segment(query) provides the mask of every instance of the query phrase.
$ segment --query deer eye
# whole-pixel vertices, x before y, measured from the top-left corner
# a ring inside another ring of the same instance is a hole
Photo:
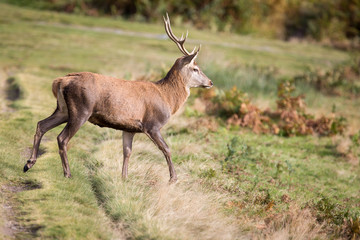
[[[195,68],[192,70],[195,72],[199,72],[199,69]]]

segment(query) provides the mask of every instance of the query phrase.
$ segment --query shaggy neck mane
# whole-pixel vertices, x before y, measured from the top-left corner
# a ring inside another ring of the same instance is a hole
[[[172,114],[173,114],[184,104],[187,99],[189,95],[189,89],[187,89],[186,85],[184,80],[179,73],[179,71],[176,67],[176,65],[174,65],[167,74],[164,78],[155,83],[158,86],[162,93],[165,98],[169,104],[171,108]]]

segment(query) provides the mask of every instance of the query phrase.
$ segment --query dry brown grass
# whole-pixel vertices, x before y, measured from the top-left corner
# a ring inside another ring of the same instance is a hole
[[[359,165],[359,160],[357,152],[355,149],[357,149],[357,147],[354,147],[354,143],[351,140],[351,136],[347,135],[343,136],[338,136],[333,138],[333,142],[336,147],[336,152],[346,160],[354,167],[360,166]]]
[[[302,209],[295,205],[291,205],[288,212],[281,214],[275,215],[266,219],[265,220],[265,227],[259,236],[253,237],[256,239],[282,240],[291,239],[295,240],[316,239],[327,239],[326,235],[324,232],[323,225],[319,224],[309,209]]]
[[[188,163],[177,167],[179,179],[178,184],[168,185],[168,169],[162,155],[156,148],[151,141],[139,136],[134,143],[134,152],[131,158],[129,169],[130,180],[126,182],[121,181],[120,176],[120,163],[119,159],[121,155],[120,151],[114,154],[115,149],[120,149],[116,146],[118,144],[116,139],[111,139],[103,143],[100,151],[96,153],[96,158],[101,159],[104,165],[99,175],[108,181],[105,183],[110,185],[110,195],[117,199],[119,204],[131,205],[131,200],[135,206],[132,212],[126,214],[133,214],[139,218],[137,221],[138,226],[130,226],[133,232],[140,231],[141,226],[145,226],[146,230],[150,236],[156,236],[164,238],[187,239],[234,239],[242,236],[240,226],[233,217],[226,216],[222,210],[222,204],[226,197],[220,193],[209,191],[191,177],[189,168],[193,165]],[[134,194],[138,197],[135,201]]]

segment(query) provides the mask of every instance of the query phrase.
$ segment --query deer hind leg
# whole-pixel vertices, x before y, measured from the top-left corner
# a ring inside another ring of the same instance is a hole
[[[69,119],[65,127],[62,131],[57,137],[59,150],[59,154],[61,158],[64,174],[64,176],[70,178],[71,174],[67,156],[67,145],[70,140],[76,133],[85,122],[89,119],[90,115],[85,113],[73,115],[72,116],[69,112]]]
[[[23,169],[24,172],[28,171],[36,162],[38,156],[38,152],[41,140],[43,136],[46,132],[67,121],[68,117],[67,113],[61,111],[58,106],[57,108],[52,115],[47,118],[43,120],[38,122],[36,132],[34,136],[34,139],[32,151],[30,159],[28,160]]]
[[[128,163],[132,150],[132,144],[135,133],[134,133],[123,131],[123,161],[122,174],[122,178],[125,180],[127,178],[128,174]]]
[[[170,149],[163,138],[160,132],[160,130],[153,130],[145,133],[148,135],[148,136],[163,153],[166,159],[169,170],[170,175],[170,179],[169,182],[171,183],[175,183],[177,180],[177,175],[173,164],[171,160],[171,154]]]

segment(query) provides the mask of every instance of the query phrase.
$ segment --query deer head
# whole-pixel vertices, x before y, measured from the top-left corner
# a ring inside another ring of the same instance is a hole
[[[184,44],[188,35],[188,31],[185,37],[183,37],[183,34],[179,40],[173,33],[171,28],[170,21],[168,14],[166,14],[166,19],[164,16],[165,30],[170,39],[176,44],[179,49],[184,55],[184,56],[178,59],[174,65],[174,67],[180,74],[184,80],[187,87],[189,88],[196,87],[211,88],[213,85],[212,81],[204,74],[196,63],[195,60],[197,57],[201,47],[201,44],[196,51],[196,46],[190,54],[184,46]]]

